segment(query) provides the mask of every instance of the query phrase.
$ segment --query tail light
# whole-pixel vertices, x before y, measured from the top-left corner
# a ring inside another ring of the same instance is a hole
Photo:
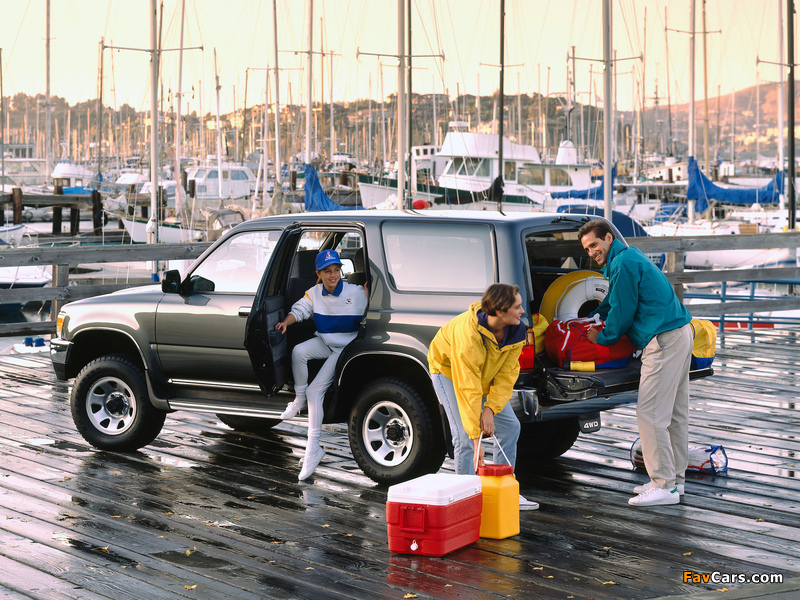
[[[531,372],[534,370],[535,356],[535,352],[534,333],[533,329],[528,329],[525,341],[519,358],[520,368],[520,372]]]

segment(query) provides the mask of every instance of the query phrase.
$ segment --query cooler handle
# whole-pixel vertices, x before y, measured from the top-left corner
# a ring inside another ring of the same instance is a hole
[[[474,456],[473,460],[476,472],[478,467],[479,454],[479,450],[481,442],[482,442],[483,432],[481,432],[479,437],[474,446]],[[493,440],[495,448],[499,448],[508,465],[511,465],[510,461],[498,441],[495,434],[491,439]]]
[[[426,518],[427,510],[425,507],[413,506],[402,506],[400,514],[401,515],[399,530],[406,533],[424,533],[426,529]],[[410,521],[414,524],[406,524],[406,514],[412,511],[415,513]]]

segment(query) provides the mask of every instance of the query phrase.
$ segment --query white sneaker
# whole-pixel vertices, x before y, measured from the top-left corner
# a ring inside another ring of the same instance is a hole
[[[640,494],[649,490],[653,488],[653,482],[651,481],[643,485],[634,487],[633,492],[637,494]],[[683,496],[685,493],[685,488],[684,484],[677,484],[677,491],[680,496]]]
[[[309,454],[307,451],[302,468],[298,477],[298,481],[303,481],[309,478],[326,454],[324,450],[318,446]]]
[[[680,497],[676,487],[671,490],[667,490],[662,488],[652,488],[630,499],[628,503],[635,506],[646,506],[669,505],[680,503]]]
[[[293,401],[289,403],[284,411],[281,415],[280,418],[284,420],[292,419],[299,413],[306,408],[307,404],[306,398],[296,397]]]
[[[529,500],[520,495],[519,498],[519,508],[521,511],[530,510],[535,510],[539,509],[539,505],[537,502]]]

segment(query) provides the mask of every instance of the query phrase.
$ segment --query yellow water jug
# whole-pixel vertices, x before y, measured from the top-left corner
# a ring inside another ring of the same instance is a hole
[[[481,478],[483,503],[481,516],[480,537],[498,539],[502,539],[516,535],[520,533],[519,516],[519,484],[513,474],[513,467],[509,465],[488,464],[477,467],[477,473]]]

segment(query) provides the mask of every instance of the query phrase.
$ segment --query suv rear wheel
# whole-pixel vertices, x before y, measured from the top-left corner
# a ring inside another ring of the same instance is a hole
[[[376,482],[391,485],[426,473],[437,472],[444,459],[444,450],[429,410],[421,395],[406,381],[393,378],[382,378],[366,386],[355,401],[348,424],[348,431],[351,449],[356,462],[366,475]]]
[[[125,357],[113,355],[99,358],[88,363],[76,377],[71,396],[71,411],[75,425],[85,440],[98,449],[124,452],[137,450],[153,441],[162,429],[167,412],[155,408],[150,401],[142,369]]]

